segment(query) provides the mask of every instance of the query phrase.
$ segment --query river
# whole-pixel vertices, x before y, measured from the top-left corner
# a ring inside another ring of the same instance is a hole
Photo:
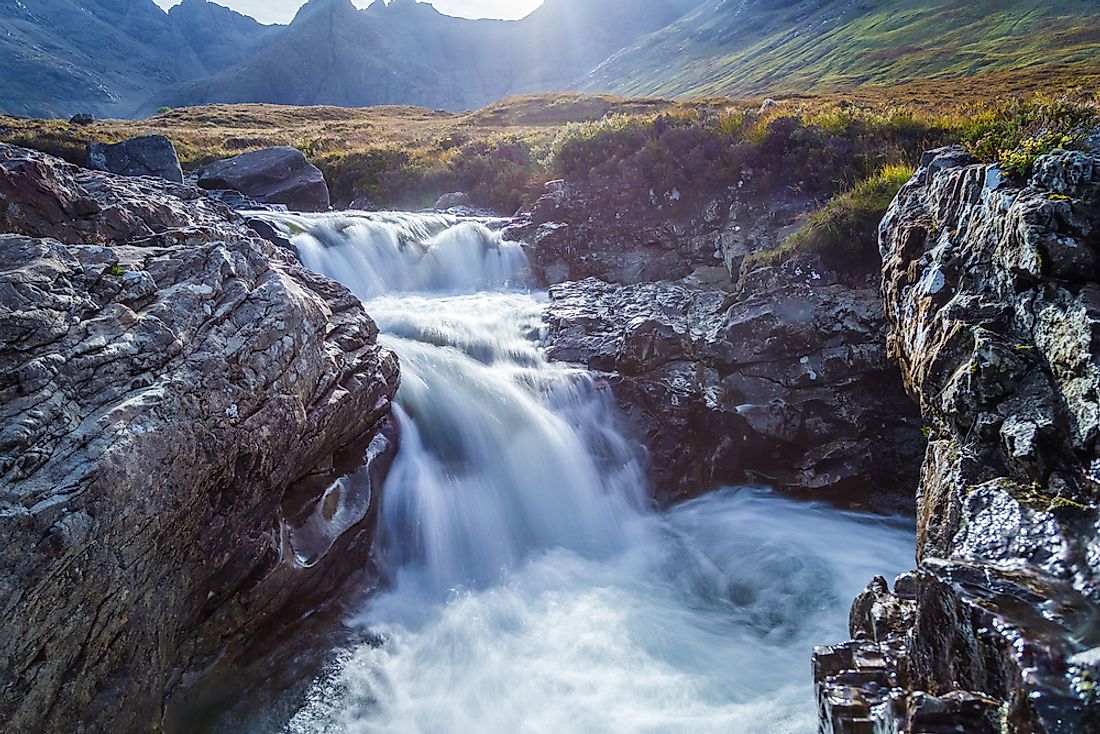
[[[356,641],[326,651],[323,664],[267,710],[236,717],[230,730],[295,734],[557,734],[634,733],[812,734],[817,720],[810,676],[812,645],[845,638],[848,603],[873,576],[897,574],[913,565],[913,532],[906,522],[839,511],[822,505],[788,500],[764,488],[726,488],[661,513],[648,502],[645,453],[599,378],[579,368],[546,360],[540,343],[546,295],[531,287],[523,249],[500,239],[487,222],[434,214],[266,215],[293,238],[306,265],[349,286],[381,327],[381,343],[398,353],[403,367],[397,414],[403,436],[400,452],[383,492],[377,554],[386,584],[342,620]]]

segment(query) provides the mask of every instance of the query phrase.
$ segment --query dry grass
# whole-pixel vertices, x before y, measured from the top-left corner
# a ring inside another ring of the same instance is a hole
[[[917,81],[886,87],[865,86],[845,93],[786,96],[766,115],[756,115],[762,100],[717,98],[675,101],[567,93],[526,95],[510,98],[480,110],[456,113],[403,106],[352,109],[332,107],[293,107],[257,104],[217,105],[171,110],[145,120],[104,120],[83,128],[58,120],[37,120],[0,116],[0,140],[45,151],[83,164],[87,142],[118,140],[155,132],[173,139],[185,169],[194,169],[211,161],[270,145],[297,146],[325,172],[337,201],[347,202],[356,195],[369,195],[380,206],[421,206],[443,191],[465,189],[485,204],[508,210],[538,192],[542,182],[557,172],[554,155],[571,136],[587,134],[585,124],[611,118],[630,119],[644,125],[657,119],[696,120],[709,126],[718,119],[718,135],[724,139],[764,137],[772,120],[791,116],[840,134],[854,120],[873,132],[934,131],[932,138],[964,137],[972,122],[1005,102],[1042,92],[1069,96],[1077,103],[1095,105],[1100,78],[1100,64],[1070,66],[1051,65],[961,79]],[[910,162],[907,157],[885,149],[880,164]],[[741,130],[748,118],[752,129]]]

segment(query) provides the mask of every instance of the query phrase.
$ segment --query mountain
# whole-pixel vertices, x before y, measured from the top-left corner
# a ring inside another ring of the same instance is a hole
[[[396,103],[451,109],[479,107],[513,93],[566,88],[614,52],[677,19],[699,0],[552,0],[521,21],[471,20],[443,15],[430,5],[409,0],[378,2],[358,11],[349,0],[310,0],[278,39],[249,61],[204,80],[185,85],[155,101],[176,106],[210,102],[263,102],[357,106]]]
[[[1048,64],[1096,63],[1100,50],[1100,4],[1093,0],[856,0],[719,0],[701,5],[683,17],[611,56],[578,85],[581,89],[616,93],[678,96],[757,95],[785,92],[829,91],[867,84],[889,84],[917,79],[948,78]]]
[[[217,72],[254,54],[275,32],[251,19],[203,0],[188,0],[167,14],[150,0],[0,0],[0,110],[28,116],[65,116],[82,111],[120,115],[130,115],[139,104],[163,88]]]
[[[37,116],[65,116],[82,111],[118,116],[152,113],[157,107],[250,102],[361,107],[389,103],[455,110],[476,108],[517,93],[573,89],[633,96],[757,96],[823,91],[1032,68],[1040,64],[1100,66],[1100,0],[735,0],[549,0],[521,21],[472,20],[448,16],[417,0],[378,0],[361,11],[348,0],[309,0],[288,26],[268,26],[207,0],[186,0],[166,13],[150,0],[0,0],[0,112]]]

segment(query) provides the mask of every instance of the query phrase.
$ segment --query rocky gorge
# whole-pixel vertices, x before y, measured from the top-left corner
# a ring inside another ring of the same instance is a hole
[[[842,504],[896,509],[916,500],[919,570],[889,585],[879,578],[854,602],[850,644],[817,649],[814,659],[822,732],[1078,732],[1099,730],[1096,561],[1097,517],[1097,248],[1100,231],[1100,157],[1076,151],[1041,157],[1025,186],[954,147],[926,154],[915,177],[900,193],[881,226],[883,273],[837,272],[810,255],[742,272],[743,255],[772,247],[783,237],[784,211],[798,211],[799,202],[778,202],[777,215],[745,221],[752,197],[710,203],[703,217],[633,236],[638,246],[616,257],[627,238],[585,214],[566,182],[554,183],[520,228],[530,238],[545,279],[553,283],[547,316],[551,354],[605,373],[622,407],[643,427],[655,472],[675,499],[723,482],[758,482]]]
[[[916,514],[919,569],[890,583],[876,578],[851,608],[851,642],[816,649],[812,661],[823,732],[1085,732],[1099,730],[1097,609],[1099,368],[1096,346],[1100,157],[1072,151],[1045,156],[1024,183],[953,148],[929,152],[881,225],[882,269],[848,268],[805,253],[772,265],[751,256],[776,249],[821,202],[794,187],[756,187],[751,179],[695,202],[678,190],[650,192],[648,217],[625,219],[599,205],[604,195],[568,181],[553,182],[529,213],[472,232],[498,258],[520,241],[538,286],[549,287],[549,303],[540,314],[548,359],[578,365],[610,394],[645,446],[653,502],[673,507],[722,485],[765,485],[842,508]],[[24,731],[147,731],[271,627],[327,603],[351,574],[370,573],[379,492],[399,443],[391,410],[401,372],[360,297],[404,339],[423,330],[429,343],[444,337],[414,322],[423,303],[372,301],[301,265],[285,238],[317,226],[313,257],[340,258],[362,221],[247,219],[220,202],[233,199],[180,183],[88,171],[30,151],[2,145],[0,156],[0,307],[3,311],[0,458],[0,519],[6,539],[0,582],[6,619],[0,643],[0,719]],[[444,217],[424,238],[444,236],[467,224]],[[475,362],[494,365],[498,346],[474,346]],[[323,209],[313,172],[306,170],[313,208]],[[428,374],[411,349],[414,386]],[[412,229],[401,229],[394,248],[409,249]],[[733,590],[733,609],[756,609]],[[634,466],[620,446],[612,463]],[[548,433],[539,458],[556,450]],[[470,303],[441,301],[459,312]]]
[[[387,417],[399,377],[395,356],[376,344],[377,330],[358,300],[339,284],[304,269],[290,253],[254,235],[233,212],[192,187],[151,178],[126,178],[81,169],[35,152],[0,145],[0,324],[0,424],[0,525],[5,540],[0,565],[0,607],[6,622],[0,635],[0,717],[8,731],[144,731],[160,722],[165,706],[203,672],[240,652],[263,624],[321,605],[345,578],[366,568],[371,535],[372,481],[343,485],[333,482],[348,470],[379,481],[397,446]]]
[[[1039,159],[1025,186],[1006,180],[998,169],[981,165],[958,148],[927,153],[916,176],[901,192],[882,223],[883,287],[890,355],[898,361],[908,391],[920,405],[930,438],[917,493],[919,571],[898,580],[892,593],[884,579],[877,580],[854,606],[850,628],[857,642],[816,652],[815,665],[825,731],[938,731],[952,725],[968,732],[1079,732],[1100,730],[1100,705],[1095,694],[1098,670],[1097,505],[1098,310],[1096,257],[1100,225],[1100,157],[1065,151]]]

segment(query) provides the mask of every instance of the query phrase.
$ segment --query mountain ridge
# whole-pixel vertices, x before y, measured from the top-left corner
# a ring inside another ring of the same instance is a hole
[[[1055,6],[1038,0],[655,0],[549,0],[521,20],[473,20],[449,16],[418,0],[389,0],[358,9],[348,0],[309,0],[287,26],[268,26],[208,0],[185,0],[166,12],[149,0],[37,0],[32,8],[20,0],[0,0],[0,64],[10,71],[0,79],[0,112],[36,117],[65,117],[80,111],[119,117],[147,115],[159,108],[219,103],[264,103],[361,107],[383,104],[406,104],[454,111],[477,108],[518,93],[573,90],[630,96],[701,97],[817,93],[925,79],[949,79],[996,71],[1024,69],[1038,63],[1100,65],[1100,16],[1093,0],[1068,0]]]

